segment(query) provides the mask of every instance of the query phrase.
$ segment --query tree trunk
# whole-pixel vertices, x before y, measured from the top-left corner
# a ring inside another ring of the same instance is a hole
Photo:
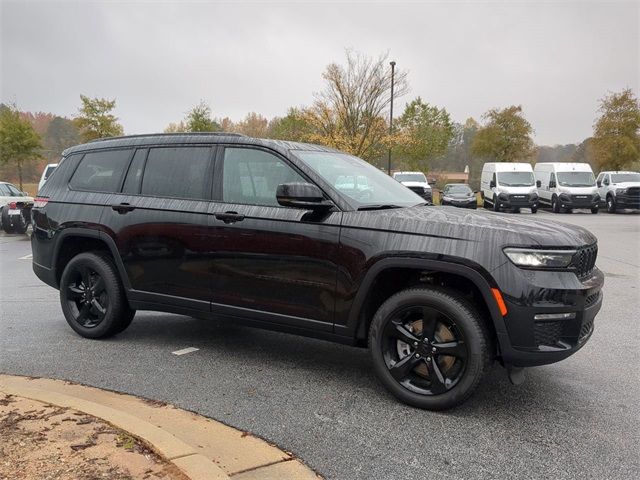
[[[19,179],[19,187],[20,191],[23,191],[23,167],[22,162],[17,162],[18,171]]]

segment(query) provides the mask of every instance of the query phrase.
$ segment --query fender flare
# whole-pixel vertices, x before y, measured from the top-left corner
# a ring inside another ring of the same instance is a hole
[[[453,260],[448,261],[406,257],[396,257],[379,260],[367,271],[359,287],[349,312],[347,326],[337,326],[342,332],[335,333],[350,334],[357,342],[359,333],[363,324],[368,319],[362,319],[360,314],[371,287],[378,276],[384,271],[391,268],[407,268],[415,270],[427,270],[455,274],[465,278],[473,283],[481,293],[490,314],[492,323],[499,341],[507,333],[505,322],[497,305],[491,289],[497,287],[494,280],[483,268],[476,264],[471,267],[469,262],[461,259],[457,261]],[[460,260],[467,262],[467,264],[460,263]]]
[[[102,241],[108,248],[112,256],[126,292],[131,289],[130,282],[115,242],[110,236],[98,230],[82,228],[75,228],[66,228],[56,235],[56,242],[54,247],[52,268],[57,278],[56,266],[58,259],[60,250],[64,242],[67,237],[80,237],[96,239]]]

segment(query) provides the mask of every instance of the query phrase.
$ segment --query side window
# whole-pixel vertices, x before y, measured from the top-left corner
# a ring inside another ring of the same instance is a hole
[[[10,192],[11,196],[22,196],[22,193],[14,186],[10,184],[7,184],[7,186]]]
[[[144,165],[144,161],[146,157],[147,151],[146,149],[138,149],[134,155],[127,174],[123,187],[122,192],[132,194],[138,194],[140,189],[140,182]]]
[[[610,176],[608,173],[606,176],[605,174],[604,181],[604,185],[610,185]]]
[[[142,180],[141,194],[145,195],[200,200],[205,200],[210,197],[209,192],[210,179],[212,175],[210,165],[211,151],[210,147],[184,147],[166,148],[150,148]]]
[[[113,150],[97,152],[88,152],[84,157],[71,178],[69,184],[72,189],[99,192],[116,192],[120,190],[120,184],[132,150]]]
[[[556,176],[554,172],[553,171],[550,175],[550,179],[549,183],[556,183]]]
[[[295,182],[305,182],[307,181],[283,161],[274,155],[261,150],[245,148],[225,148],[223,171],[223,202],[270,206],[278,206],[276,195],[277,186],[282,183]]]
[[[11,196],[10,191],[6,184],[0,184],[0,195],[5,196]]]
[[[603,173],[600,173],[596,179],[596,183],[601,182],[602,182],[604,175]]]

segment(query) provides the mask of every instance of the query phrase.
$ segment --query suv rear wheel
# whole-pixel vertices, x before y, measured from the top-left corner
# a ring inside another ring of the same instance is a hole
[[[432,410],[441,410],[451,408],[465,401],[473,392],[480,382],[491,361],[490,342],[483,322],[477,310],[466,299],[456,292],[442,289],[418,288],[401,291],[389,298],[376,313],[369,332],[369,343],[373,360],[375,373],[390,392],[403,402],[416,407]]]
[[[60,297],[62,309],[66,319],[71,328],[83,337],[95,339],[108,337],[119,333],[128,327],[136,313],[128,305],[124,290],[112,260],[106,255],[90,252],[80,254],[71,259],[65,268],[60,281]]]

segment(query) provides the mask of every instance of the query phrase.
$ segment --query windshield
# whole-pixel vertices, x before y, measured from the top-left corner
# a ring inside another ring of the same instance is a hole
[[[329,152],[309,151],[292,151],[292,153],[315,171],[327,182],[340,192],[356,202],[357,207],[368,205],[381,205],[412,206],[424,203],[422,198],[375,167],[363,160],[347,154]]]
[[[472,191],[468,185],[464,184],[459,184],[461,185],[446,185],[444,189],[444,194],[468,194],[472,193]]]
[[[634,173],[626,173],[612,174],[611,177],[613,183],[636,182],[640,182],[640,173]]]
[[[402,174],[398,173],[393,176],[399,182],[421,182],[426,183],[427,181],[425,176],[421,173],[406,173]]]
[[[595,185],[595,180],[594,176],[592,172],[579,172],[574,171],[570,172],[557,172],[557,176],[558,184],[562,186],[571,187],[589,187]]]
[[[533,186],[535,182],[534,176],[532,172],[527,172],[522,171],[518,172],[500,172],[497,174],[498,180],[499,185],[516,187],[521,186]]]

